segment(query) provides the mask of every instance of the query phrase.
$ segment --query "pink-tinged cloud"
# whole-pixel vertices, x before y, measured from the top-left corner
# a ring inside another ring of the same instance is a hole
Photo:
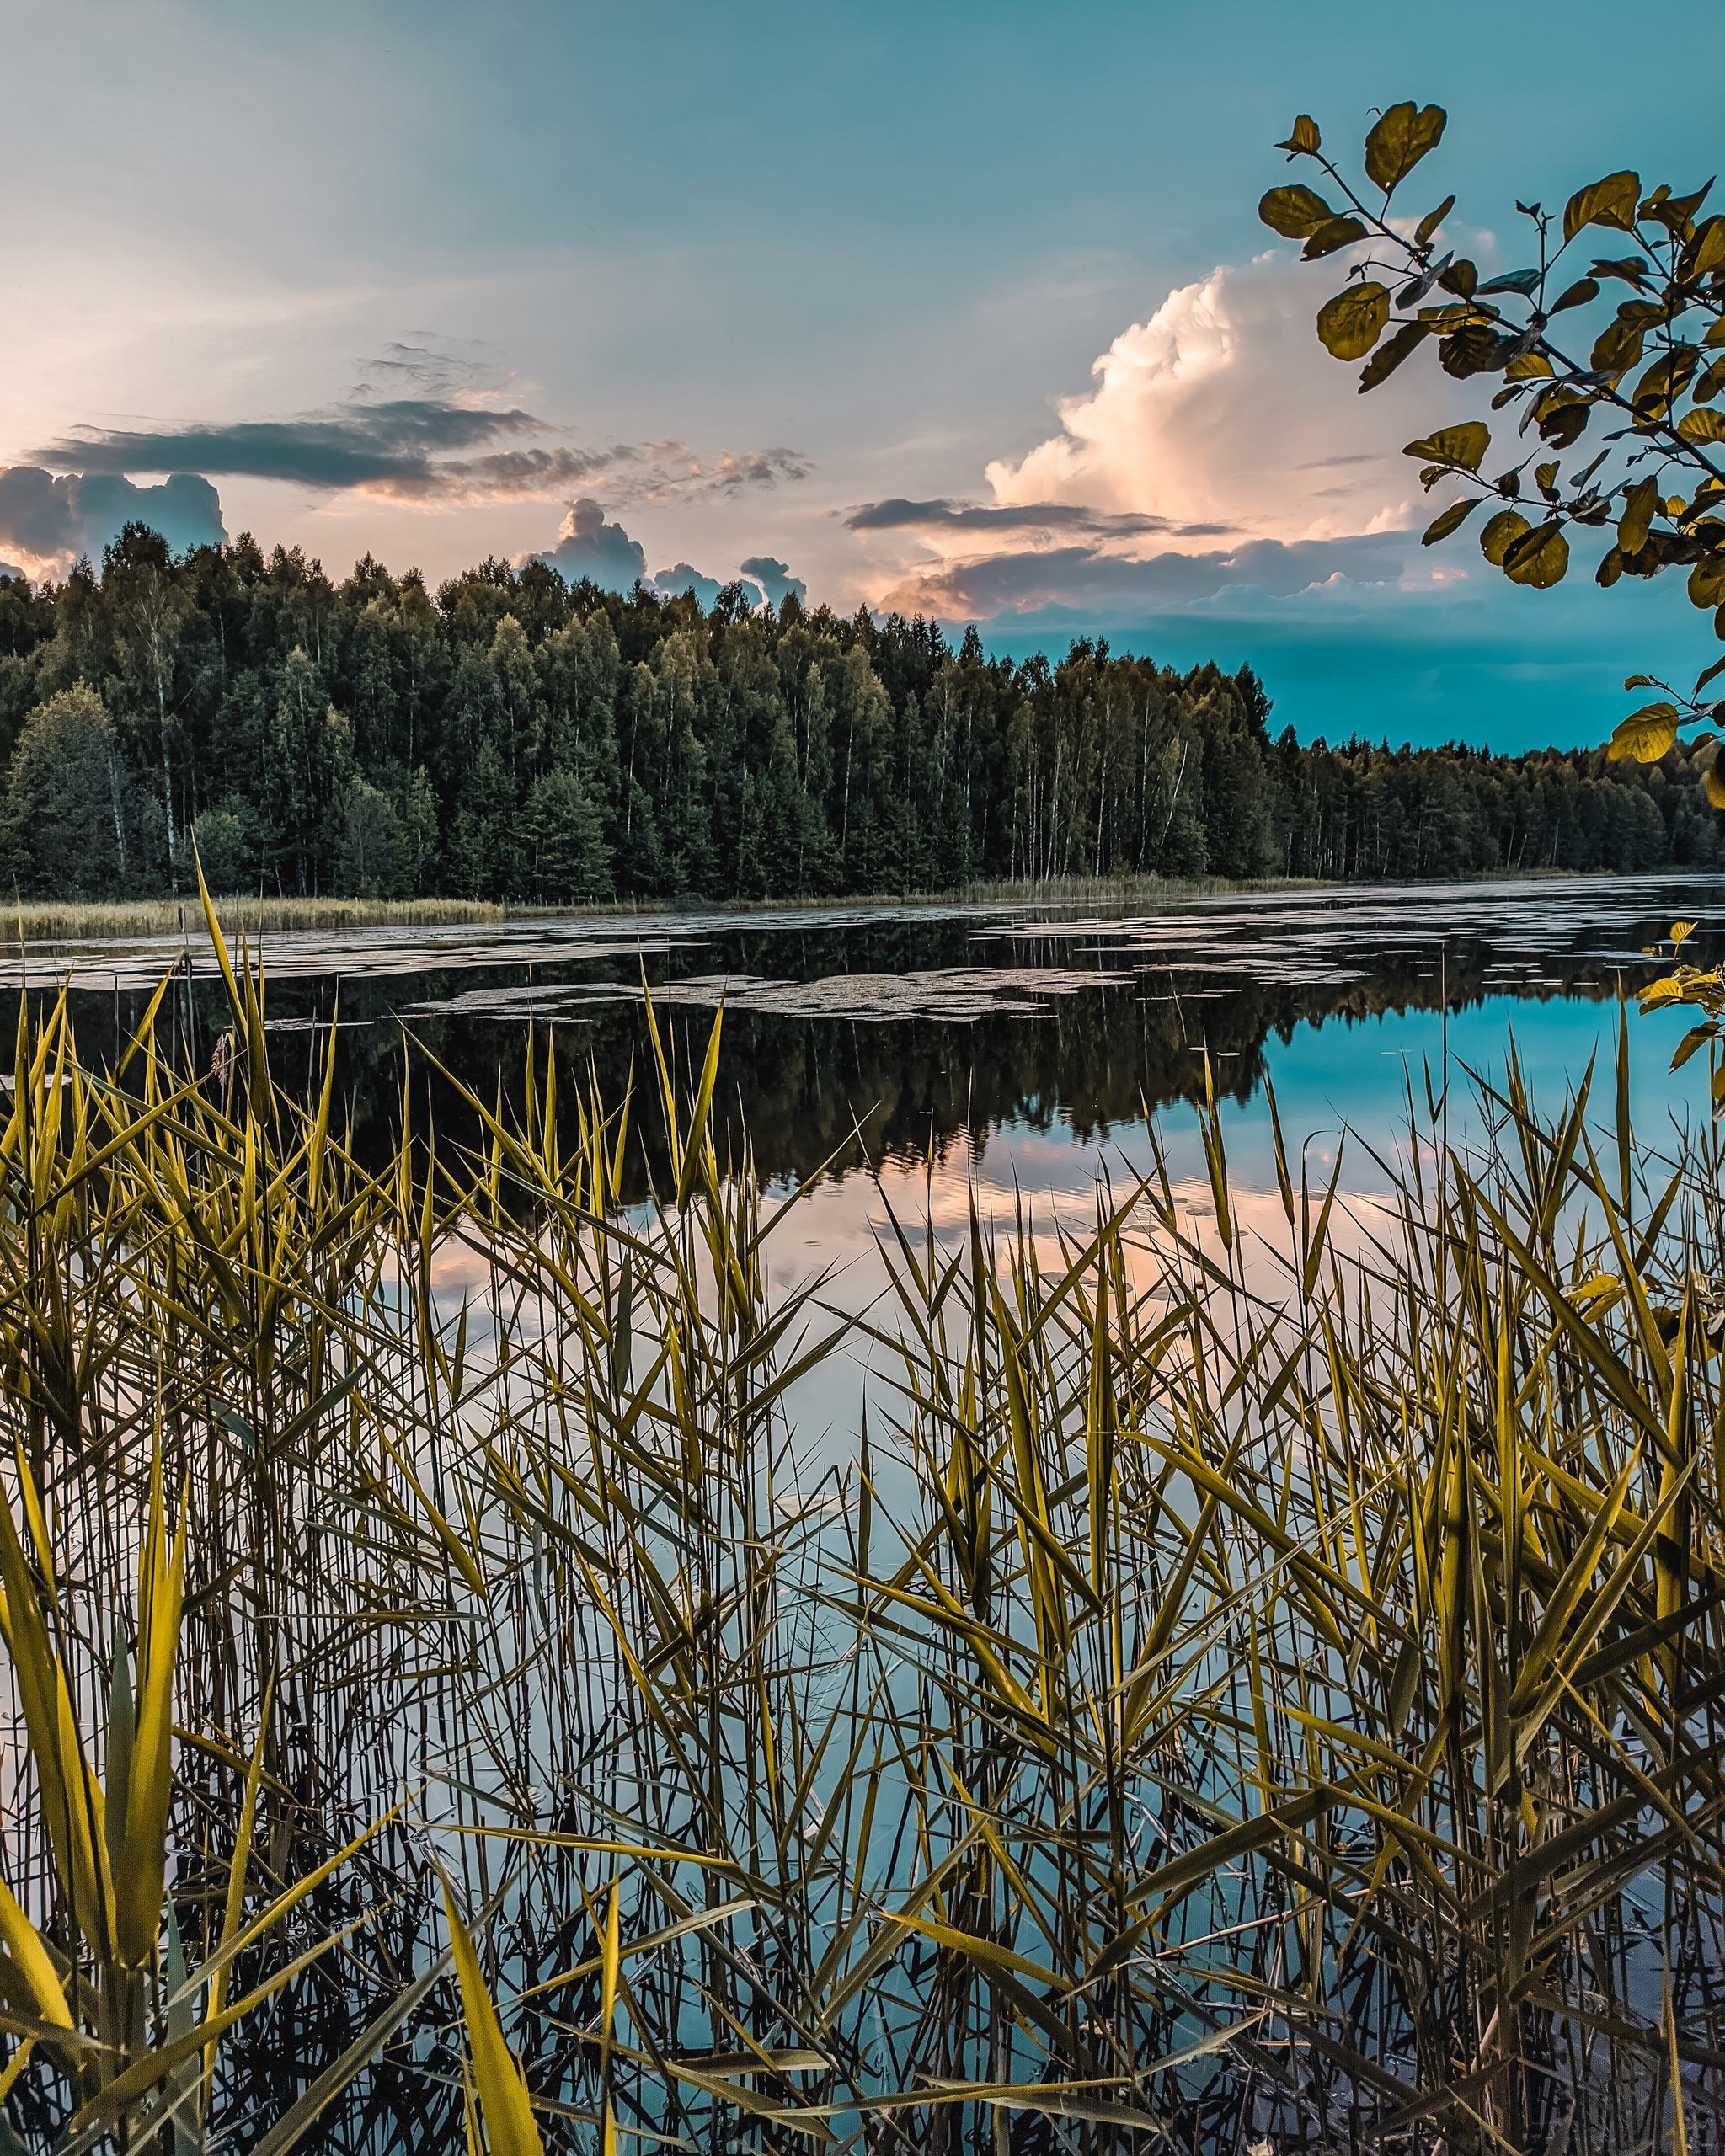
[[[1403,534],[1380,533],[1293,543],[1258,539],[1231,549],[1200,553],[1167,550],[1146,557],[1125,556],[1089,547],[1055,547],[970,556],[916,570],[887,591],[880,602],[887,610],[950,621],[998,620],[1013,616],[1051,616],[1101,622],[1127,620],[1205,600],[1231,589],[1247,589],[1284,597],[1342,579],[1358,584],[1395,582],[1403,572],[1408,542]]]
[[[1154,516],[1183,524],[1224,524],[1263,537],[1300,541],[1405,526],[1414,519],[1419,498],[1414,467],[1398,453],[1403,442],[1428,430],[1455,397],[1449,385],[1434,386],[1429,370],[1411,366],[1362,402],[1355,368],[1333,361],[1317,343],[1312,319],[1324,291],[1310,269],[1267,255],[1173,291],[1147,319],[1124,330],[1093,365],[1094,389],[1058,403],[1060,429],[1018,461],[996,460],[986,471],[997,504],[1069,503],[1107,514]]]

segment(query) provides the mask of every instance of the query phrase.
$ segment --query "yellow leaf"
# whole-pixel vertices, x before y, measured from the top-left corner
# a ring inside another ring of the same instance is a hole
[[[1388,290],[1381,283],[1372,281],[1348,286],[1324,305],[1316,318],[1318,335],[1327,350],[1337,359],[1349,360],[1363,357],[1373,349],[1388,320],[1390,307]]]
[[[1365,147],[1365,170],[1374,184],[1389,192],[1440,141],[1447,120],[1444,109],[1433,104],[1417,109],[1412,101],[1403,101],[1387,109],[1369,132]]]
[[[1445,427],[1407,445],[1402,454],[1419,459],[1477,472],[1491,440],[1489,428],[1475,419]]]
[[[473,1942],[456,1910],[446,1881],[445,1896],[447,1925],[460,1987],[473,2074],[483,2119],[489,2156],[543,2156],[543,2146],[519,2066],[508,2047],[487,1987]]]
[[[164,1885],[168,1819],[172,1786],[173,1682],[179,1645],[185,1554],[184,1523],[169,1544],[159,1454],[152,1470],[148,1518],[139,1559],[139,1621],[136,1721],[126,1790],[109,1793],[124,1808],[123,1860],[115,1864],[115,1940],[121,1960],[136,1969],[150,1964],[156,1952]]]
[[[4,1962],[17,1972],[29,1993],[35,2010],[41,2020],[69,2028],[73,2025],[61,1984],[42,1940],[8,1887],[0,1881],[0,1945],[4,1946]]]
[[[1645,706],[1622,721],[1615,728],[1606,753],[1610,760],[1632,760],[1644,763],[1656,762],[1673,747],[1677,739],[1678,715],[1676,706],[1668,702],[1659,702]]]
[[[1566,244],[1589,224],[1601,224],[1627,232],[1634,231],[1640,191],[1638,176],[1632,171],[1618,172],[1577,191],[1567,205],[1562,225]]]
[[[1569,551],[1567,542],[1557,523],[1548,522],[1515,539],[1505,551],[1502,564],[1507,578],[1519,584],[1533,589],[1549,589],[1562,580],[1568,566]]]
[[[1299,184],[1271,189],[1263,196],[1258,206],[1261,221],[1285,237],[1305,239],[1334,215],[1329,205],[1311,189]]]

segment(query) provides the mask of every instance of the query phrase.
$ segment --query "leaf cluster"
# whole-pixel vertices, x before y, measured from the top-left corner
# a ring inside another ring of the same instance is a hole
[[[1712,181],[1685,193],[1621,169],[1578,189],[1556,215],[1536,201],[1515,205],[1528,232],[1527,264],[1489,277],[1445,237],[1453,193],[1411,221],[1397,192],[1444,136],[1445,109],[1404,101],[1383,110],[1365,138],[1362,179],[1356,184],[1324,150],[1317,125],[1304,115],[1279,148],[1321,168],[1327,191],[1299,183],[1273,188],[1258,205],[1262,220],[1313,260],[1352,248],[1345,284],[1316,313],[1318,338],[1335,358],[1362,361],[1361,392],[1377,387],[1427,345],[1452,381],[1495,381],[1489,408],[1502,418],[1445,425],[1406,446],[1428,492],[1443,484],[1458,490],[1422,535],[1428,546],[1448,538],[1483,508],[1480,550],[1514,584],[1547,590],[1568,574],[1573,528],[1600,535],[1599,585],[1682,571],[1691,605],[1712,615],[1716,635],[1725,634],[1725,216],[1705,209]],[[1615,731],[1612,755],[1654,761],[1672,746],[1679,724],[1725,718],[1725,702],[1703,696],[1722,664],[1704,669],[1690,689],[1637,711]],[[1708,800],[1725,808],[1725,787],[1708,776]]]

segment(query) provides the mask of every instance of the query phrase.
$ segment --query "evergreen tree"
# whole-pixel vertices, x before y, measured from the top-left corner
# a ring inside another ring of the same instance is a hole
[[[84,851],[77,873],[93,894],[168,890],[188,872],[188,832],[225,883],[308,894],[338,887],[488,896],[815,894],[1114,874],[1425,878],[1539,868],[1616,869],[1719,860],[1720,828],[1694,783],[1709,752],[1680,743],[1645,766],[1588,750],[1503,758],[1455,747],[1415,750],[1271,737],[1269,696],[1251,670],[1170,670],[1079,638],[1061,661],[991,659],[975,632],[951,647],[937,625],[782,605],[757,611],[734,590],[704,613],[694,599],[617,595],[492,561],[431,594],[367,557],[339,586],[296,549],[264,553],[248,536],[178,559],[141,526],[57,586],[0,577],[0,750],[31,740],[6,811],[14,880],[34,888],[42,874],[31,822],[52,758],[34,716],[83,683],[108,714],[111,840]]]
[[[567,767],[549,771],[532,782],[522,818],[525,893],[541,903],[554,905],[570,900],[588,900],[609,896],[612,884],[601,814],[574,770]]]
[[[396,809],[388,794],[362,777],[349,784],[341,807],[341,828],[334,854],[334,878],[337,889],[344,894],[375,898],[395,894],[401,856],[401,827]]]
[[[7,870],[16,889],[25,895],[86,899],[110,894],[122,883],[125,861],[126,787],[111,720],[99,695],[82,681],[35,707],[24,723],[9,766],[3,823],[0,826]]]

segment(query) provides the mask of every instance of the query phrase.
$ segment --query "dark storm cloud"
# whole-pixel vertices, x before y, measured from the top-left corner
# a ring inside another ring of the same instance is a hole
[[[284,481],[321,490],[365,489],[407,495],[445,494],[462,466],[447,462],[499,441],[541,431],[542,424],[526,411],[479,408],[438,398],[401,398],[349,409],[332,416],[282,421],[252,421],[158,430],[81,429],[35,452],[40,462],[57,469],[117,474],[195,469],[208,473]]]
[[[793,575],[787,563],[772,557],[759,555],[746,558],[739,565],[741,575],[758,585],[767,601],[777,607],[787,595],[793,592],[799,602],[806,600],[808,586],[803,579]]]
[[[922,500],[894,498],[861,505],[844,520],[852,531],[912,530],[988,531],[1039,531],[1080,533],[1096,539],[1156,536],[1190,538],[1227,536],[1233,527],[1215,524],[1185,524],[1150,515],[1108,513],[1071,504],[1041,503],[1002,506],[969,504],[943,497]]]
[[[179,472],[156,486],[140,487],[122,475],[102,471],[56,475],[36,464],[0,468],[0,545],[40,563],[65,566],[86,555],[94,562],[128,522],[142,521],[158,531],[176,552],[221,542],[226,537],[216,489],[201,477]]]

